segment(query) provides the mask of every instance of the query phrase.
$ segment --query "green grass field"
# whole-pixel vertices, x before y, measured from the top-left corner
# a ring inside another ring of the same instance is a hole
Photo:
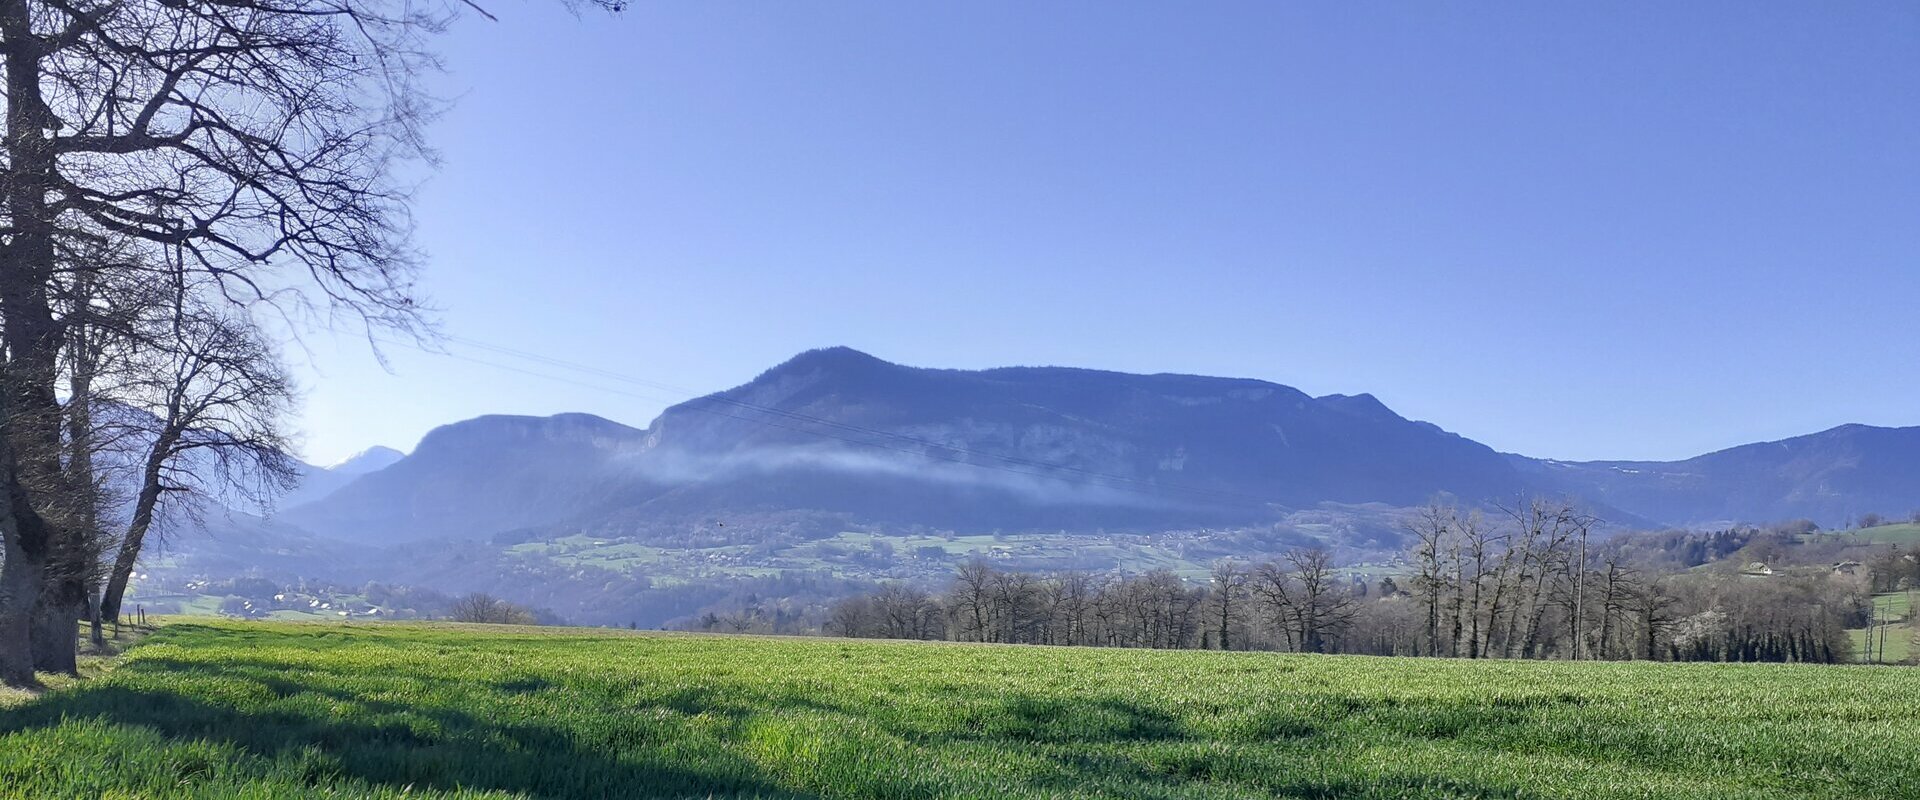
[[[1905,663],[1912,653],[1912,643],[1918,629],[1914,625],[1912,596],[1907,591],[1877,594],[1873,599],[1876,609],[1876,619],[1892,621],[1884,633],[1884,646],[1878,644],[1880,633],[1875,633],[1876,647],[1872,653],[1867,652],[1868,629],[1854,629],[1849,631],[1858,660],[1864,662]]]
[[[1851,537],[1863,543],[1886,544],[1894,544],[1910,548],[1920,544],[1920,524],[1912,523],[1894,523],[1874,527],[1840,531],[1818,535]]]
[[[0,710],[0,796],[28,798],[295,797],[831,797],[1404,798],[1449,797],[1913,797],[1920,787],[1920,670],[1886,667],[1487,662],[720,637],[409,624],[337,625],[179,620],[160,629],[100,676]]]

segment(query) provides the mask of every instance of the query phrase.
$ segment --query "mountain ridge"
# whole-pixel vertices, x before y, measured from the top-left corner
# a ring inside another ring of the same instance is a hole
[[[484,533],[557,521],[570,507],[589,502],[597,487],[576,481],[580,469],[601,465],[620,452],[637,449],[646,432],[589,414],[572,413],[543,417],[491,414],[442,426],[428,433],[409,455],[380,470],[360,476],[323,497],[285,509],[280,516],[285,521],[316,532],[352,541],[389,541]]]
[[[538,417],[488,415],[435,428],[411,454],[287,512],[289,522],[357,540],[488,534],[531,526],[565,526],[614,536],[679,529],[705,519],[812,520],[812,525],[885,524],[986,531],[1258,524],[1281,510],[1323,503],[1417,505],[1440,493],[1479,503],[1542,490],[1577,495],[1630,520],[1679,524],[1808,516],[1827,522],[1902,501],[1919,507],[1920,429],[1848,425],[1792,439],[1741,445],[1675,462],[1633,461],[1573,462],[1503,453],[1432,423],[1404,418],[1371,393],[1313,395],[1265,380],[1168,373],[1145,375],[1073,367],[1033,366],[962,370],[904,366],[843,346],[804,351],[734,387],[669,406],[643,429],[581,413]],[[1863,476],[1856,467],[1863,459],[1887,477]]]

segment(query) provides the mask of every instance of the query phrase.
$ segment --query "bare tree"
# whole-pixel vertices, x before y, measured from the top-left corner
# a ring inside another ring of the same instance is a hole
[[[74,647],[61,640],[72,635],[72,621],[83,613],[90,624],[90,637],[96,645],[104,645],[97,591],[103,578],[99,555],[111,544],[102,519],[105,509],[117,501],[110,476],[95,457],[117,448],[117,440],[100,432],[96,412],[101,384],[116,382],[133,341],[124,333],[136,325],[113,299],[123,287],[107,269],[122,254],[106,246],[89,253],[89,269],[75,269],[61,300],[66,341],[63,352],[67,385],[64,479],[59,502],[46,504],[58,509],[59,525],[69,532],[63,545],[76,551],[51,563],[70,574],[50,573],[35,616],[34,637],[44,643],[34,648],[37,669],[74,672]]]
[[[871,613],[878,625],[880,637],[897,639],[931,639],[938,630],[938,610],[927,593],[917,588],[900,583],[889,583],[871,598]]]
[[[1511,616],[1506,650],[1508,657],[1538,657],[1552,588],[1556,585],[1570,560],[1567,553],[1576,525],[1582,518],[1570,501],[1533,496],[1512,507],[1502,507],[1501,511],[1517,530],[1521,564],[1514,573],[1515,611]]]
[[[1427,655],[1438,655],[1441,631],[1441,610],[1444,596],[1457,589],[1450,578],[1452,571],[1445,559],[1458,514],[1456,510],[1436,499],[1423,508],[1408,525],[1408,532],[1414,537],[1415,543],[1412,553],[1417,571],[1413,584],[1416,594],[1422,598],[1425,612]]]
[[[165,497],[177,498],[176,508],[188,512],[195,510],[194,500],[237,492],[248,499],[262,500],[291,485],[296,475],[282,426],[296,392],[271,345],[247,319],[214,308],[188,307],[168,323],[175,330],[172,352],[149,352],[149,369],[128,393],[152,412],[128,414],[124,425],[142,429],[142,438],[150,441],[141,460],[136,496],[100,601],[102,617],[117,620],[129,579]]]
[[[1267,603],[1290,645],[1302,652],[1329,652],[1334,638],[1352,622],[1356,600],[1339,579],[1331,553],[1319,547],[1289,551],[1281,563],[1266,564],[1257,570],[1256,590]]]
[[[1593,535],[1594,520],[1569,501],[1535,497],[1483,519],[1436,503],[1415,521],[1407,555],[1417,570],[1412,593],[1400,591],[1401,576],[1379,579],[1375,593],[1337,567],[1329,552],[1306,548],[1248,569],[1222,562],[1204,587],[1166,571],[1100,577],[1074,573],[1019,578],[976,561],[955,576],[938,615],[948,619],[947,638],[1027,643],[1078,643],[1125,647],[1228,647],[1396,655],[1835,663],[1855,656],[1850,630],[1869,627],[1868,654],[1878,653],[1892,633],[1870,600],[1877,592],[1910,590],[1920,579],[1920,561],[1890,544],[1858,561],[1834,563],[1828,543],[1776,543],[1756,530]],[[884,625],[873,610],[880,596],[911,596],[892,587],[835,606],[832,628],[894,638],[913,635],[904,624]],[[1729,569],[1698,570],[1700,552],[1727,566],[1749,562],[1752,542],[1791,548],[1774,553],[1781,563],[1802,567],[1760,580],[1746,579]],[[1238,596],[1248,611],[1265,610],[1264,625],[1236,624],[1232,599]],[[1089,598],[1083,609],[1068,611],[1074,596]]]
[[[1679,600],[1668,593],[1663,580],[1657,578],[1643,583],[1635,600],[1639,619],[1638,637],[1640,642],[1633,657],[1654,660],[1660,658],[1660,647],[1663,640],[1669,637],[1674,621],[1670,610]]]
[[[1477,659],[1483,656],[1502,609],[1500,603],[1505,588],[1502,580],[1506,567],[1505,538],[1498,528],[1487,524],[1480,512],[1476,510],[1455,518],[1465,554],[1461,562],[1462,576],[1460,584],[1466,591],[1468,638],[1467,657]],[[1494,585],[1489,591],[1490,578]]]
[[[1591,520],[1583,517],[1572,521],[1577,550],[1569,567],[1573,585],[1569,618],[1569,636],[1573,660],[1582,660],[1584,648],[1587,580],[1589,575],[1589,554],[1588,549]]]
[[[449,611],[449,619],[459,622],[475,623],[532,625],[538,623],[535,615],[528,609],[484,593],[472,593],[456,600]]]
[[[1302,647],[1309,652],[1326,652],[1331,638],[1343,630],[1350,623],[1355,600],[1338,579],[1331,553],[1323,548],[1315,547],[1289,552],[1285,557],[1299,586],[1302,611],[1299,615]]]
[[[825,626],[828,632],[851,638],[871,636],[876,629],[873,598],[864,595],[841,599],[831,607]],[[700,622],[701,629],[711,630],[720,624],[718,616],[710,612]]]
[[[993,633],[994,621],[993,589],[994,571],[984,560],[976,559],[960,565],[948,595],[948,610],[960,632],[959,639],[965,641],[990,641]]]
[[[1252,580],[1253,592],[1263,602],[1273,626],[1279,633],[1283,648],[1290,651],[1300,649],[1299,626],[1295,619],[1300,611],[1291,586],[1291,577],[1286,566],[1275,562],[1259,564],[1254,570]]]
[[[66,382],[67,398],[61,419],[60,473],[57,480],[29,487],[41,516],[58,532],[32,615],[30,635],[35,669],[69,673],[77,672],[74,620],[84,617],[91,621],[91,636],[97,644],[103,640],[95,593],[103,576],[99,556],[111,543],[102,521],[106,508],[119,500],[109,473],[98,456],[108,455],[104,465],[110,465],[120,442],[100,430],[102,390],[123,380],[129,354],[139,341],[130,333],[138,327],[139,309],[154,296],[152,289],[128,277],[127,268],[141,251],[116,241],[89,241],[76,251],[62,251],[63,277],[55,282],[52,300],[64,339],[59,355]]]
[[[1033,642],[1039,619],[1038,579],[1030,573],[1013,571],[992,571],[989,586],[992,623],[987,641],[1010,643]]]
[[[1070,645],[1089,644],[1094,626],[1093,613],[1098,596],[1104,588],[1103,583],[1087,573],[1078,571],[1066,571],[1054,575],[1046,583],[1049,625],[1048,643]]]
[[[415,331],[421,321],[412,283],[417,257],[409,242],[408,187],[398,182],[402,161],[428,159],[420,129],[438,108],[420,88],[420,77],[438,66],[426,43],[470,2],[438,0],[0,0],[0,66],[4,67],[5,130],[0,132],[0,304],[6,360],[0,419],[8,445],[0,455],[0,537],[0,681],[32,682],[28,617],[52,558],[74,558],[67,531],[40,518],[32,488],[61,482],[57,354],[66,338],[49,296],[60,277],[60,253],[88,241],[117,236],[150,244],[163,255],[157,269],[206,276],[228,303],[269,303],[294,317],[344,317],[373,327]]]
[[[1210,578],[1206,609],[1207,620],[1213,634],[1214,646],[1221,650],[1233,650],[1232,638],[1233,631],[1239,626],[1244,615],[1245,598],[1249,592],[1247,571],[1239,565],[1229,560],[1223,559],[1214,564]]]
[[[1641,594],[1640,585],[1641,571],[1633,566],[1624,554],[1615,549],[1603,556],[1600,574],[1600,604],[1601,616],[1595,654],[1602,660],[1610,659],[1623,652],[1631,654],[1631,642],[1617,642],[1626,632],[1628,624],[1636,620],[1635,601]]]

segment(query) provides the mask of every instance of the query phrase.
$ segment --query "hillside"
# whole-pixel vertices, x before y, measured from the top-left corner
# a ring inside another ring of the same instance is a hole
[[[1920,507],[1920,427],[1890,428],[1861,425],[1845,425],[1817,433],[1776,441],[1743,445],[1675,462],[1630,461],[1575,462],[1514,458],[1527,477],[1541,485],[1623,508],[1648,518],[1674,524],[1728,522],[1760,522],[1807,518],[1835,528],[1866,512],[1904,516]]]
[[[153,798],[239,796],[364,798],[751,797],[1289,797],[1840,798],[1904,796],[1920,779],[1920,714],[1890,699],[1920,693],[1920,671],[1779,666],[1495,662],[718,637],[467,626],[175,622],[156,633],[106,676],[0,711],[0,795],[11,797],[133,796]]]
[[[319,500],[287,511],[286,520],[323,534],[364,541],[391,541],[457,534],[482,536],[528,526],[555,525],[617,537],[718,519],[770,523],[798,514],[814,514],[826,535],[847,524],[892,524],[977,532],[1108,528],[1138,530],[1273,521],[1289,509],[1332,503],[1417,504],[1439,491],[1479,500],[1512,496],[1524,488],[1513,465],[1484,445],[1399,416],[1369,395],[1315,397],[1264,381],[1177,375],[1137,375],[1064,368],[1011,368],[976,371],[925,369],[892,364],[843,347],[804,353],[739,387],[670,407],[643,432],[580,414],[537,420],[486,416],[429,433],[413,454]]]
[[[860,525],[975,532],[1140,531],[1272,524],[1294,511],[1332,505],[1414,506],[1443,493],[1470,503],[1503,501],[1531,491],[1580,497],[1615,525],[1639,527],[1772,521],[1806,516],[1832,528],[1865,511],[1902,514],[1920,505],[1920,429],[1850,425],[1787,440],[1741,446],[1676,462],[1574,462],[1505,455],[1432,424],[1406,419],[1369,394],[1314,396],[1266,381],[1170,374],[1140,375],[1056,367],[949,370],[902,366],[844,347],[803,352],[741,386],[672,406],[642,430],[581,413],[544,418],[488,416],[437,428],[408,456],[378,449],[359,461],[322,471],[286,502],[284,521],[323,536],[381,544],[528,530],[541,538],[574,534],[665,541],[704,526],[730,524],[736,537],[755,531],[825,536]]]
[[[313,502],[289,507],[280,520],[329,537],[358,542],[385,544],[444,536],[482,536],[506,530],[555,522],[594,504],[598,492],[607,491],[606,482],[620,480],[622,456],[642,450],[645,432],[587,414],[564,414],[551,417],[487,416],[437,428],[421,440],[412,453],[377,471],[364,474]]]
[[[652,424],[656,456],[704,466],[703,481],[689,492],[704,502],[770,507],[826,507],[886,521],[969,528],[1034,529],[1069,524],[1190,524],[1271,517],[1274,508],[1296,508],[1326,502],[1414,505],[1439,490],[1477,499],[1512,493],[1520,485],[1513,470],[1489,448],[1395,414],[1370,396],[1314,398],[1287,386],[1262,381],[1181,375],[1138,375],[1065,368],[1007,368],[978,371],[923,369],[892,364],[847,348],[805,352],[740,387],[671,408]]]
[[[1920,503],[1920,428],[1845,427],[1786,441],[1743,446],[1677,462],[1569,462],[1503,454],[1429,423],[1408,420],[1368,394],[1319,396],[1260,380],[1043,367],[955,370],[908,367],[843,347],[802,353],[737,387],[675,405],[641,429],[587,414],[479,417],[432,430],[408,455],[380,447],[330,468],[306,467],[312,477],[265,523],[245,512],[169,533],[169,548],[148,558],[155,597],[189,596],[192,582],[258,575],[291,587],[317,580],[354,597],[369,581],[456,594],[491,590],[582,623],[660,626],[717,604],[767,596],[813,605],[878,581],[940,582],[966,561],[984,557],[1017,569],[1138,573],[1161,568],[1197,580],[1221,557],[1257,561],[1312,543],[1331,547],[1348,563],[1383,563],[1403,553],[1408,508],[1443,493],[1469,505],[1544,493],[1579,497],[1614,530],[1685,525],[1724,527],[1807,516],[1832,529],[1867,511],[1904,516]]]
[[[274,499],[274,505],[281,509],[295,507],[323,499],[364,475],[377,471],[398,462],[405,455],[389,448],[375,448],[331,466],[323,467],[301,462],[295,464],[297,482],[287,493]],[[249,511],[259,510],[248,507]]]

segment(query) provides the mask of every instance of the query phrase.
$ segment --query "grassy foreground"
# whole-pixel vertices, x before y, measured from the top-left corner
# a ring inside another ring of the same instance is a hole
[[[154,633],[103,676],[0,710],[0,796],[40,798],[278,797],[1125,797],[1894,797],[1920,794],[1920,669],[1903,668],[1516,663],[710,637],[395,624],[370,626],[178,621]]]

